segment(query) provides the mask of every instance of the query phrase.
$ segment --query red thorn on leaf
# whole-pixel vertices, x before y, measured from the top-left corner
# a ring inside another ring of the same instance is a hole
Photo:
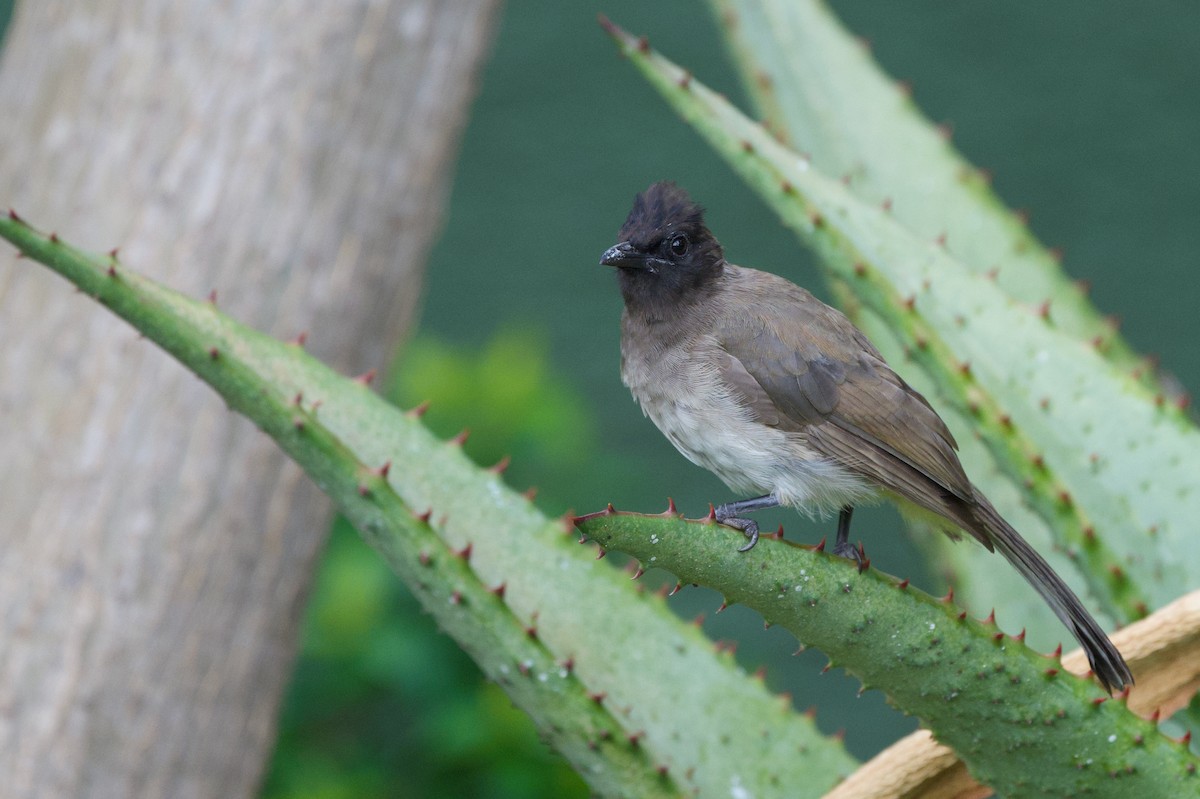
[[[451,593],[450,599],[450,603],[455,606],[462,604],[463,595],[462,595],[461,591],[456,590]]]
[[[1161,716],[1161,708],[1156,707],[1154,711],[1150,714],[1149,720],[1156,725],[1159,721]]]
[[[685,90],[689,89],[692,79],[692,74],[688,71],[684,71],[678,82],[678,85]]]
[[[970,378],[971,374],[971,367],[969,362],[964,362],[959,365],[958,370],[962,376]]]
[[[423,566],[428,566],[432,563],[432,559],[429,553],[423,551],[418,554],[418,562]]]
[[[791,654],[794,657],[801,655],[804,651],[805,652],[807,647],[802,643],[798,643],[797,649]],[[815,709],[814,712],[815,715]]]
[[[426,413],[429,407],[429,401],[424,401],[406,412],[406,415],[412,418],[420,418]]]
[[[665,600],[669,594],[671,587],[668,583],[661,583],[654,593],[655,596]]]
[[[598,552],[596,556],[597,560],[601,559],[605,557],[607,553],[607,551],[601,547],[598,547]]]
[[[218,305],[217,304],[217,291],[214,287],[209,293],[207,299],[208,303],[214,306]]]
[[[1005,635],[1002,631],[998,630],[997,632],[992,635],[992,639],[998,643],[1004,639]]]
[[[519,673],[522,675],[520,676],[528,677],[531,672],[531,667],[530,663],[523,661],[518,661],[516,665]]]
[[[695,616],[692,621],[692,624],[697,627],[702,627],[705,617],[704,613],[700,613]]]
[[[767,673],[767,669],[765,665],[760,665],[756,670],[752,676],[752,678],[761,681],[765,681]]]
[[[371,369],[354,378],[355,381],[360,383],[365,386],[370,385],[374,380],[376,376],[376,369]]]
[[[463,446],[469,437],[470,433],[470,428],[464,428],[459,433],[449,440],[449,443],[454,446]]]
[[[56,232],[51,232],[49,235],[49,240],[52,244],[56,244],[60,243],[59,237]]]
[[[892,210],[893,206],[893,202],[892,198],[888,197],[882,201],[881,206],[883,211],[888,212]]]
[[[630,580],[634,581],[640,579],[645,573],[642,567],[638,566],[638,567],[633,573]]]
[[[808,215],[809,223],[815,228],[819,228],[825,223],[820,213],[814,210],[809,210]]]
[[[1061,264],[1064,258],[1064,249],[1060,246],[1057,246],[1049,248],[1048,253],[1053,261],[1058,264]]]
[[[303,431],[306,423],[304,417],[297,416],[293,418],[292,423],[293,427],[298,431]]]
[[[1026,638],[1026,629],[1022,628],[1021,632],[1016,636],[1015,635],[1015,640],[1024,643]]]
[[[371,494],[370,488],[362,483],[357,486],[357,491],[360,496],[365,497],[369,497]]]
[[[602,513],[605,515],[613,515],[617,513],[617,512],[612,503],[608,503],[604,512]]]
[[[1051,302],[1048,298],[1038,306],[1037,311],[1038,316],[1045,320],[1049,320],[1050,316]]]
[[[967,612],[968,611],[964,610],[959,613],[957,617],[959,621],[965,621],[967,616]]]
[[[588,694],[588,698],[594,703],[598,705],[602,704],[607,697],[607,694],[604,692],[594,692]]]
[[[673,596],[679,592],[682,589],[683,585],[681,581],[677,581],[674,587],[669,592],[668,596]]]
[[[716,523],[716,515],[715,508],[712,503],[710,503],[708,515],[702,520],[708,523]]]
[[[906,590],[910,584],[910,580],[906,578],[896,585],[900,590]]]
[[[1045,465],[1044,457],[1040,454],[1034,454],[1030,459],[1031,465],[1036,469],[1043,469]]]
[[[8,215],[11,221],[24,224],[22,219],[14,210],[10,208],[8,212]]]
[[[455,556],[464,561],[469,561],[473,550],[473,543],[468,542],[463,548],[454,552]]]
[[[641,739],[646,736],[644,731],[637,731],[626,736],[628,741],[632,747],[639,748]]]
[[[673,498],[668,497],[668,506],[666,510],[662,515],[665,516],[673,516],[678,515],[677,508]]]
[[[1014,210],[1014,215],[1020,224],[1027,225],[1030,219],[1030,213],[1028,209],[1022,208]]]
[[[293,398],[291,405],[298,408],[302,407],[303,396],[301,392],[297,392]]]
[[[740,145],[743,152],[748,153],[752,153],[754,150],[753,144],[747,140],[741,140]]]
[[[419,514],[415,514],[415,518],[420,522],[424,524],[429,524],[433,511],[431,507],[424,512]]]
[[[217,360],[220,354],[218,349],[214,346],[209,349],[208,353],[211,360]]]
[[[1125,702],[1128,700],[1131,690],[1131,686],[1126,685],[1122,691],[1115,696],[1120,701]]]
[[[1062,654],[1062,650],[1063,652],[1061,641],[1057,646],[1053,653],[1049,656],[1053,658],[1053,659],[1061,661]]]
[[[910,295],[902,301],[902,304],[906,310],[910,311],[914,311],[916,299],[915,295]]]
[[[666,764],[661,764],[655,767],[656,772],[660,778],[666,778],[669,773],[669,768]]]
[[[502,582],[490,590],[492,594],[501,599],[503,599],[505,595],[507,588],[506,582]]]
[[[1097,707],[1104,703],[1108,701],[1110,697],[1106,696],[1097,697],[1092,700],[1092,704]]]
[[[935,240],[935,244],[940,247],[945,247],[947,243],[947,235],[944,231],[937,236]]]
[[[782,523],[780,523],[774,536],[778,540],[783,540],[784,536],[784,531]]]
[[[1059,671],[1057,668],[1049,668],[1044,671],[1046,676],[1052,678],[1058,675]]]
[[[815,546],[814,551],[819,552],[825,552],[826,542],[827,539],[824,536],[819,543]]]
[[[984,619],[983,621],[984,625],[995,626],[995,612],[993,608],[989,614],[989,616]]]
[[[953,135],[953,125],[948,122],[942,122],[937,127],[938,136],[945,141],[949,141]]]
[[[505,455],[494,465],[490,469],[491,472],[498,475],[502,474],[507,470],[511,463],[511,459],[509,455]]]
[[[539,489],[535,486],[531,486],[522,494],[525,499],[531,502],[536,498]]]
[[[575,666],[575,662],[574,657],[570,656],[560,663],[563,670],[569,674],[573,672]]]
[[[866,265],[861,262],[856,262],[853,266],[853,271],[856,276],[861,277],[865,276],[867,271]]]
[[[650,46],[647,36],[642,36],[637,39],[636,48],[640,53],[647,54],[650,52]]]
[[[302,348],[304,347],[307,341],[308,334],[307,331],[301,331],[292,339],[290,343]]]
[[[727,600],[723,600],[720,606],[716,609],[715,614],[719,614],[727,609],[728,605]]]
[[[108,277],[113,278],[117,276],[116,263],[111,263],[107,268],[106,273]],[[18,253],[18,257],[20,257],[24,254]]]
[[[785,180],[781,182],[780,187],[781,191],[785,194],[792,195],[795,191],[794,187],[789,181]]]
[[[1187,730],[1184,734],[1179,740],[1179,741],[1185,748],[1189,746],[1192,738],[1192,730]]]
[[[947,594],[941,598],[941,601],[946,604],[952,604],[954,597],[954,590],[952,586],[947,589],[948,590]]]

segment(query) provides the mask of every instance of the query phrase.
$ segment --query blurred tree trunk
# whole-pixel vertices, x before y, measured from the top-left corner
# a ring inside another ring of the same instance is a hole
[[[0,65],[0,202],[96,251],[118,246],[126,264],[197,297],[216,289],[224,311],[285,339],[309,329],[309,350],[349,374],[382,365],[414,314],[424,260],[441,218],[451,162],[495,15],[496,0],[250,0],[224,4],[197,0],[30,0],[19,5]],[[0,779],[4,796],[234,797],[254,794],[272,749],[279,700],[291,666],[310,572],[327,527],[330,506],[251,424],[233,416],[203,383],[42,268],[4,258],[0,263]]]

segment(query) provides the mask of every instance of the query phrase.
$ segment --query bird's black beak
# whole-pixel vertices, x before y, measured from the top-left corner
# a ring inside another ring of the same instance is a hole
[[[651,269],[647,255],[637,250],[631,242],[626,241],[615,245],[606,250],[602,256],[599,264],[620,268]]]

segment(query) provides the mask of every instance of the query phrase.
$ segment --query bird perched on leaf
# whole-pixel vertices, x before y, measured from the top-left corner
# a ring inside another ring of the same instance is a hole
[[[869,340],[844,315],[782,277],[728,263],[717,239],[705,226],[702,209],[675,184],[660,181],[638,196],[618,236],[619,242],[604,253],[600,263],[616,268],[623,301],[621,376],[644,411],[684,456],[716,474],[729,488],[746,498],[715,507],[716,521],[744,532],[747,551],[758,541],[758,524],[743,514],[780,505],[839,515],[834,553],[859,561],[859,553],[848,541],[853,506],[881,495],[908,503],[933,515],[952,538],[964,531],[990,550],[998,550],[1027,579],[1084,647],[1094,673],[1109,692],[1134,682],[1125,661],[1073,592],[969,480],[957,456],[955,439],[931,405],[890,367]]]

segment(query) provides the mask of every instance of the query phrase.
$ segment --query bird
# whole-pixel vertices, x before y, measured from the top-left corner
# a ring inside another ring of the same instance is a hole
[[[1124,658],[1070,588],[973,485],[958,458],[956,440],[931,404],[888,365],[879,351],[846,316],[783,277],[727,262],[721,244],[705,225],[703,208],[675,183],[662,180],[637,195],[615,245],[605,250],[599,263],[615,268],[624,306],[621,321],[621,377],[644,412],[685,458],[711,471],[742,499],[714,506],[715,521],[744,533],[743,552],[756,546],[758,524],[744,514],[780,505],[818,515],[839,514],[834,553],[861,563],[861,552],[848,541],[854,506],[883,497],[918,510],[956,540],[965,531],[990,551],[999,551],[1033,587],[1084,648],[1093,672],[1109,694],[1134,682]]]

